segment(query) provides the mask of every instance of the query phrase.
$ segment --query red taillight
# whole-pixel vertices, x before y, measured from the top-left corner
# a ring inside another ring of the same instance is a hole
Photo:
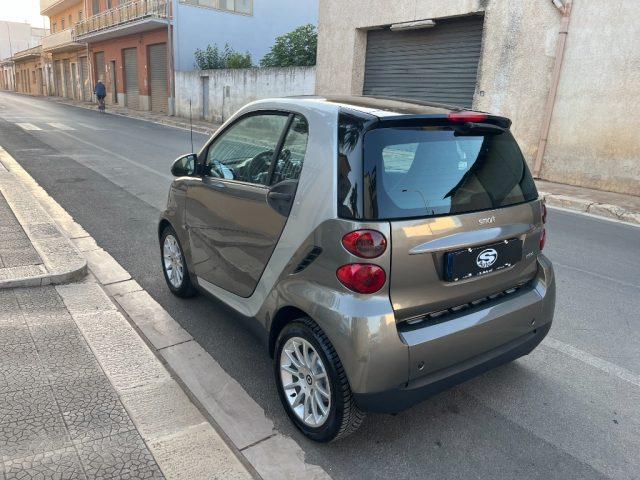
[[[376,258],[383,254],[386,249],[387,242],[383,234],[374,230],[356,230],[345,235],[342,239],[342,243],[345,249],[354,255],[363,258]]]
[[[546,223],[547,217],[547,208],[545,204],[543,203],[541,204],[542,212],[542,222],[543,224]]]
[[[386,281],[386,273],[381,267],[371,264],[348,264],[339,268],[336,273],[338,279],[345,287],[357,293],[366,294],[371,294],[380,290],[384,285]]]
[[[543,228],[541,234],[539,242],[540,251],[542,251],[545,245],[546,241],[546,230],[547,229]]]
[[[486,121],[488,117],[486,114],[477,112],[469,111],[461,111],[459,112],[451,112],[448,116],[448,120],[455,123],[462,123],[471,122],[476,123]]]

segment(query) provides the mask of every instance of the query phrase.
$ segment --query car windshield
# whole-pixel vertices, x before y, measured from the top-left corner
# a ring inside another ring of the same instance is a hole
[[[370,178],[366,179],[374,219],[392,219],[465,213],[503,207],[537,199],[536,188],[520,149],[509,131],[500,129],[462,132],[459,128],[441,126],[404,128],[380,128],[369,131],[365,136],[364,147],[365,170]]]

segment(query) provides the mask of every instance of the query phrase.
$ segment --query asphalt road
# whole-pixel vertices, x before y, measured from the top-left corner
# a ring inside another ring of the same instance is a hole
[[[156,231],[158,214],[165,202],[170,181],[169,168],[174,157],[191,150],[187,131],[57,104],[46,100],[0,93],[0,143],[49,193],[246,389],[283,433],[293,436],[305,450],[307,462],[321,465],[334,479],[430,478],[589,479],[593,478],[640,479],[640,228],[550,209],[546,252],[555,264],[558,283],[556,317],[548,339],[532,354],[439,395],[397,416],[370,415],[358,434],[331,445],[317,445],[302,438],[290,424],[281,407],[272,380],[270,358],[244,326],[244,321],[215,301],[201,297],[184,302],[168,293],[160,270]],[[194,134],[196,150],[207,138]]]

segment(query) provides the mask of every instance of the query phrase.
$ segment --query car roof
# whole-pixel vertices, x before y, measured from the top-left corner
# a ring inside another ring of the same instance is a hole
[[[301,96],[287,97],[288,100],[296,99],[302,102],[331,104],[352,110],[378,117],[388,117],[408,115],[446,115],[453,111],[460,111],[465,109],[460,107],[432,102],[428,102],[412,99],[378,96],[345,95],[341,96]]]

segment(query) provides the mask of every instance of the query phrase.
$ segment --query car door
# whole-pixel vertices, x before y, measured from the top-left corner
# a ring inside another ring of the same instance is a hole
[[[186,192],[186,220],[192,259],[192,267],[199,281],[208,282],[240,296],[247,297],[252,294],[274,249],[287,220],[306,148],[307,131],[306,122],[302,117],[284,112],[253,112],[240,118],[215,139],[203,152],[201,159],[202,175],[200,181],[191,183]]]

